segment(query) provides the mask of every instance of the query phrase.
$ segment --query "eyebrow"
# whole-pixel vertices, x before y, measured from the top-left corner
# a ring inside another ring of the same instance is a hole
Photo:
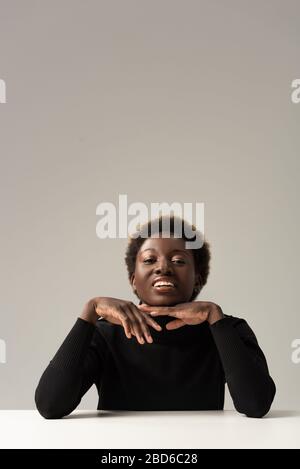
[[[170,253],[174,253],[176,252],[181,253],[187,255],[189,255],[189,252],[185,250],[175,249],[171,251],[170,252]],[[145,252],[150,250],[152,251],[156,251],[156,249],[154,248],[148,248],[144,250],[139,253],[141,254]]]

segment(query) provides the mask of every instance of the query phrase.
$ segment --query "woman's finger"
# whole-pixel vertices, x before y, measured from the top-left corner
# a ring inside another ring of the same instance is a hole
[[[126,335],[129,340],[132,336],[131,335],[131,323],[130,319],[124,310],[122,309],[119,310],[118,315],[124,329]]]
[[[169,330],[173,330],[177,329],[186,325],[181,319],[177,319],[175,320],[170,322],[166,325],[166,329]]]
[[[149,328],[143,313],[132,303],[131,308],[131,310],[135,315],[140,325],[142,332],[149,343],[152,343],[153,341]]]
[[[148,324],[154,328],[155,329],[159,331],[163,330],[162,329],[162,327],[153,319],[146,313],[143,313],[146,320]]]
[[[144,338],[143,337],[143,333],[142,329],[140,325],[140,322],[130,307],[130,306],[128,303],[124,308],[126,312],[126,313],[130,319],[131,325],[136,337],[140,344],[144,344],[145,342]]]

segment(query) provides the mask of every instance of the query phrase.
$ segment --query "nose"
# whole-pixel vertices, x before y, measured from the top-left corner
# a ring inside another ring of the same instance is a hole
[[[167,259],[161,259],[156,265],[154,271],[156,275],[159,274],[171,275],[172,273],[172,269]]]

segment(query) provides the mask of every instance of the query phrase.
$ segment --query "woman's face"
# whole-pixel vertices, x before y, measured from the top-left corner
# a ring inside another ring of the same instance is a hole
[[[195,272],[194,258],[192,250],[185,249],[185,240],[181,238],[148,238],[142,245],[137,255],[135,269],[131,279],[132,286],[143,303],[159,306],[174,305],[178,303],[189,302],[194,290],[196,285],[200,290],[199,276]]]

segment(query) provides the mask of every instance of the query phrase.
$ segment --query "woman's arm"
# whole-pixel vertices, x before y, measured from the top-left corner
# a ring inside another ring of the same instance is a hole
[[[264,355],[259,346],[255,335],[245,320],[225,315],[225,317],[217,321],[210,326],[211,331],[216,344],[225,373],[225,378],[235,407],[238,412],[245,414],[249,417],[262,417],[269,411],[275,395],[276,389],[275,385],[269,373],[267,363]]]
[[[71,413],[78,405],[84,395],[96,380],[100,379],[103,368],[107,350],[105,341],[95,326],[94,322],[86,319],[78,318],[76,322],[64,341],[44,372],[35,391],[35,402],[38,410],[42,416],[48,419],[58,419]]]

